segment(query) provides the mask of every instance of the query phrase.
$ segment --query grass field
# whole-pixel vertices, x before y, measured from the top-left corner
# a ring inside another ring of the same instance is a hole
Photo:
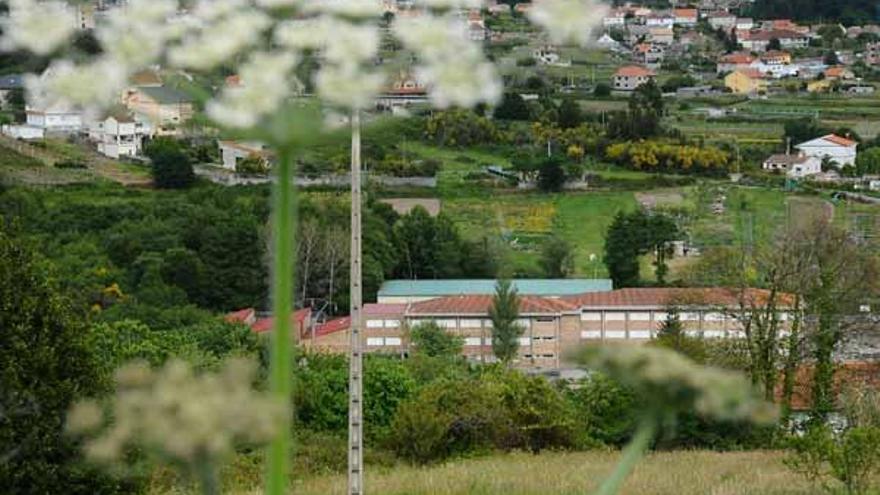
[[[467,460],[460,460],[433,467],[421,468],[407,466],[367,469],[365,484],[370,493],[389,495],[567,495],[591,493],[612,469],[619,455],[615,452],[594,451],[579,453],[546,453],[539,455],[517,453]],[[784,454],[780,452],[764,451],[725,453],[698,451],[652,453],[636,469],[623,488],[622,495],[817,495],[824,492],[807,484],[802,478],[789,471],[782,462]],[[332,495],[345,493],[346,481],[342,474],[297,480],[290,492],[299,495]],[[260,473],[256,469],[251,476],[229,476],[230,482],[224,493],[247,494],[260,494],[258,483]],[[187,493],[162,486],[154,486],[150,494]]]

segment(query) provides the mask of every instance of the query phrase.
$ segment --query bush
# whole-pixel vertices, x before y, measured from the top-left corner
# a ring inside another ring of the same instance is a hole
[[[578,423],[577,427],[583,438],[589,439],[613,446],[621,446],[628,442],[635,429],[638,409],[635,397],[632,392],[608,377],[599,373],[592,373],[590,376],[577,382],[576,386],[566,389],[565,396],[573,406]]]
[[[610,96],[612,92],[612,89],[610,85],[606,83],[598,83],[595,87],[593,93],[595,97],[605,98]]]
[[[813,483],[823,482],[828,478],[835,479],[843,485],[846,493],[854,495],[868,493],[872,488],[872,478],[880,474],[880,428],[872,427],[855,427],[835,436],[827,426],[813,427],[804,436],[793,438],[791,442],[792,453],[786,460],[786,464],[795,471],[803,475]]]
[[[487,370],[482,376],[438,381],[424,387],[418,395],[402,403],[389,431],[388,444],[400,457],[416,463],[426,463],[451,456],[484,452],[496,449],[526,449],[536,453],[548,448],[565,448],[577,445],[574,410],[558,390],[552,387],[543,377],[527,376],[519,372],[496,368]]]
[[[170,138],[157,138],[145,148],[145,153],[152,162],[153,179],[157,187],[170,189],[187,188],[195,182],[195,176],[190,157],[186,153],[180,143]]]

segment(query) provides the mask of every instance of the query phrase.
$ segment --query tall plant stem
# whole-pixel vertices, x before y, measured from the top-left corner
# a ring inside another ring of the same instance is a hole
[[[629,444],[625,448],[621,458],[611,475],[605,480],[596,495],[616,495],[619,491],[623,483],[632,471],[637,463],[641,460],[655,436],[657,429],[657,421],[653,418],[646,418],[641,422]]]
[[[291,417],[290,408],[292,360],[291,353],[292,342],[291,319],[294,266],[294,237],[295,207],[294,187],[292,182],[294,162],[294,155],[290,149],[280,150],[272,201],[272,227],[273,249],[272,289],[274,325],[271,344],[270,386],[272,395],[285,406],[285,413],[278,432],[269,445],[268,450],[266,494],[271,495],[286,495],[288,486],[288,464],[291,445],[290,431]]]

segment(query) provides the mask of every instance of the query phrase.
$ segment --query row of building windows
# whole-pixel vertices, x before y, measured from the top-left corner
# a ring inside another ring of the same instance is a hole
[[[649,339],[657,336],[657,330],[646,329],[632,330],[627,331],[621,330],[606,330],[604,333],[604,339]],[[695,337],[701,336],[705,338],[743,337],[746,335],[740,330],[731,330],[727,331],[719,330],[706,330],[702,331],[696,330],[686,330],[685,333],[690,336]],[[600,330],[585,330],[581,332],[581,339],[599,339],[603,338],[603,332]],[[783,337],[787,336],[789,332],[782,328],[779,333]]]
[[[399,337],[368,337],[365,344],[369,347],[386,346],[402,346],[402,339]],[[479,337],[468,337],[464,339],[463,346],[470,347],[492,344],[492,338],[487,338],[483,339]],[[555,341],[555,337],[551,336],[542,336],[538,337],[522,337],[518,339],[519,346],[529,346],[532,342],[551,341]]]

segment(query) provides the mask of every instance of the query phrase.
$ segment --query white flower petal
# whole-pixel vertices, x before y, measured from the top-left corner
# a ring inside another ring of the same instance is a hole
[[[270,18],[262,12],[255,10],[247,10],[219,21],[214,25],[204,29],[200,34],[190,36],[184,39],[182,44],[169,50],[169,61],[177,67],[201,70],[207,70],[227,61],[247,47],[256,44],[260,39],[262,33],[271,23]]]
[[[601,24],[611,7],[597,0],[541,0],[535,2],[527,15],[531,21],[545,30],[553,43],[559,44],[570,43],[576,43],[585,46],[593,39],[593,30]]]
[[[379,16],[383,13],[382,5],[380,0],[303,0],[302,4],[304,12],[317,13],[323,13],[341,16],[362,18]]]
[[[494,103],[500,98],[503,89],[494,67],[491,63],[479,60],[467,61],[462,60],[456,62],[431,64],[416,68],[416,77],[427,85],[429,89],[429,96],[436,107],[441,108],[446,108],[451,106],[472,107],[480,103]]]
[[[127,74],[115,61],[102,57],[88,64],[78,66],[67,60],[60,60],[53,63],[42,76],[29,75],[24,81],[31,101],[39,105],[87,108],[98,108],[107,106],[118,100],[127,82]]]
[[[361,109],[366,108],[375,102],[375,98],[385,83],[385,77],[381,74],[363,71],[352,65],[328,65],[321,68],[315,78],[315,82],[319,96],[331,104],[350,109]]]
[[[240,69],[240,85],[224,89],[219,99],[209,102],[206,108],[208,115],[216,121],[226,126],[243,128],[255,126],[262,117],[277,109],[290,92],[290,73],[297,63],[296,57],[290,52],[277,52],[267,53],[261,52],[253,55]]]
[[[419,17],[394,20],[394,31],[399,40],[408,48],[417,52],[419,56],[430,61],[448,59],[450,54],[467,57],[475,54],[478,50],[477,46],[469,42],[465,24],[459,20],[454,18],[425,15]]]
[[[33,0],[9,0],[9,15],[2,20],[3,37],[0,46],[4,50],[27,49],[38,55],[47,55],[65,43],[75,30],[74,14],[64,3],[56,1],[37,2]]]

